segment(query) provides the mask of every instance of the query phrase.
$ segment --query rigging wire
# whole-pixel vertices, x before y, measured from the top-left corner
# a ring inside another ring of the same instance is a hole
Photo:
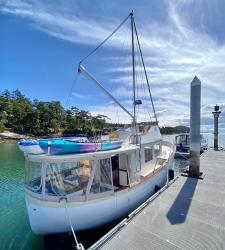
[[[112,68],[118,69],[118,71],[115,71],[117,75],[117,76],[121,77],[121,81],[126,80],[127,77],[126,72],[124,74],[123,66],[127,64],[127,60],[129,57],[129,52],[128,48],[129,48],[128,38],[128,34],[130,31],[126,26],[125,30],[122,30],[122,37],[124,38],[121,42],[119,53],[115,60],[110,64]],[[110,90],[113,94],[113,86],[115,87],[114,90],[120,95],[119,91],[121,87],[121,83],[119,84],[113,84],[110,89]],[[120,112],[115,102],[113,102],[115,106],[116,110],[116,121],[119,125],[120,121]],[[125,96],[121,96],[121,104],[123,101],[123,97]]]
[[[122,62],[122,70],[120,71],[121,75],[121,81],[125,80],[124,81],[123,85],[124,84],[127,86],[129,86],[130,82],[129,67],[131,64],[130,52],[128,48],[130,48],[130,39],[128,39],[128,37],[130,38],[130,33],[131,33],[130,29],[126,29],[124,33],[123,34],[124,39],[122,51],[119,58],[118,59],[118,64],[116,65],[118,68],[119,62]],[[124,98],[125,100],[128,96],[129,98],[129,88],[124,88],[125,92],[121,99]],[[119,109],[117,109],[118,119],[118,123],[120,123],[120,122],[119,118],[124,116],[120,113]],[[128,105],[128,109],[131,113],[132,111],[129,106],[129,103]],[[125,70],[123,70],[123,66],[125,65]],[[125,59],[125,64],[124,62]],[[127,70],[126,68],[127,66]],[[126,94],[127,92],[127,96]],[[131,102],[132,104],[132,101]]]
[[[142,89],[143,97],[145,101],[145,104],[143,108],[146,110],[149,116],[150,121],[151,119],[151,115],[149,109],[148,107],[147,109],[148,103],[146,91],[145,84],[146,84],[146,80],[144,76],[143,67],[140,56],[140,53],[139,49],[137,49],[137,53],[139,56],[137,56],[138,62],[138,66],[140,74],[140,86]],[[138,48],[138,44],[137,43],[137,48]],[[146,119],[146,116],[145,117]]]
[[[144,69],[144,71],[143,75],[141,75],[142,78],[144,74],[146,79],[151,102],[156,122],[158,122],[153,101],[149,83],[144,61],[142,51],[141,49],[138,35],[135,22],[133,19],[133,12],[131,12],[116,28],[111,34],[107,37],[93,50],[85,57],[79,62],[81,63],[93,54],[115,34],[127,20],[130,16],[131,18],[132,31],[133,31],[135,36],[133,36],[134,42],[134,46],[135,46],[134,50],[140,52],[141,61]],[[138,81],[137,76],[138,75],[134,74],[133,79],[136,83]],[[137,64],[136,60],[134,60],[133,65],[135,68],[137,65]],[[151,121],[151,117],[148,110],[148,113]],[[137,94],[138,94],[139,90],[136,86],[137,90]],[[139,106],[138,108],[138,114],[139,112]],[[138,69],[139,71],[141,70],[139,69]],[[134,103],[133,105],[135,105]],[[147,104],[147,101],[146,102]]]
[[[79,73],[78,71],[73,81],[69,92],[68,95],[65,106],[66,110],[68,109],[69,103],[70,102],[72,98],[71,96],[73,92],[75,86],[78,80],[79,74]],[[59,121],[61,125],[63,121],[63,115],[59,116],[61,117],[60,121]]]
[[[71,99],[71,96],[74,90],[74,88],[78,80],[78,78],[80,74],[78,71],[72,83],[70,91],[68,94],[68,97],[66,103],[66,110],[68,107],[69,103]]]
[[[152,105],[155,118],[155,119],[158,125],[158,122],[156,114],[154,105],[152,96],[150,86],[148,79],[147,72],[146,70],[144,61],[142,52],[139,40],[137,31],[135,21],[134,23],[134,28],[136,35],[138,43],[138,45],[140,52],[141,57],[143,66],[144,67],[144,71],[147,83],[148,88],[151,101]]]
[[[115,28],[115,30],[107,37],[93,50],[86,56],[80,61],[80,64],[90,56],[97,50],[110,38],[118,31],[116,30],[119,30],[122,25],[126,22],[129,17],[130,17],[131,13]]]

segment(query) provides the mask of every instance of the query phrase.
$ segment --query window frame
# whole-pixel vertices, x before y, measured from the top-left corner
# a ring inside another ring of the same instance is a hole
[[[43,176],[44,166],[43,168],[44,163],[43,162],[35,161],[28,161],[26,158],[25,163],[25,177],[24,186],[29,190],[34,193],[38,195],[43,195]],[[37,190],[27,183],[26,179],[28,175],[27,171],[32,171],[31,166],[32,163],[40,163],[40,167],[39,168],[41,169],[40,172],[41,175],[39,176],[41,177],[40,180],[40,192],[37,192]]]
[[[114,193],[113,179],[112,170],[112,164],[111,157],[102,157],[97,159],[96,158],[94,165],[92,169],[93,170],[91,174],[86,192],[86,198],[89,199],[94,199],[94,197],[102,197],[106,196],[110,193]],[[95,193],[91,192],[91,188],[93,183],[96,171],[98,171],[98,166],[100,170],[100,162],[101,160],[105,160],[108,159],[110,160],[110,172],[111,186],[111,190],[106,191],[102,192]],[[98,165],[99,163],[99,167]]]
[[[154,159],[154,151],[152,147],[144,147],[144,155],[145,163],[147,163]],[[150,159],[146,159],[146,151],[150,151],[151,152],[150,155],[151,156]]]

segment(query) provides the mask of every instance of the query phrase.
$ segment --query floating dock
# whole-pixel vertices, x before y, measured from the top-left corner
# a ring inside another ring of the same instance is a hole
[[[202,249],[225,249],[225,151],[214,151],[210,149],[200,157],[201,169],[203,173],[203,180],[181,176],[176,180],[167,188],[162,189],[159,193],[140,208],[135,211],[127,218],[90,248],[91,249],[123,250],[128,249]]]

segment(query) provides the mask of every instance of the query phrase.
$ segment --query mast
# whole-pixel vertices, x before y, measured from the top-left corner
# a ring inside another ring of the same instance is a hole
[[[133,87],[133,124],[135,128],[135,132],[137,136],[136,119],[136,97],[135,80],[135,62],[134,45],[134,21],[133,10],[130,15],[131,15],[131,26],[132,42],[132,71]]]
[[[136,138],[136,144],[137,142],[137,137],[138,133],[137,129],[136,110],[136,105],[142,104],[141,100],[136,100],[136,82],[135,61],[135,39],[137,39],[137,45],[140,52],[142,62],[146,79],[149,93],[156,121],[158,125],[158,123],[154,106],[150,88],[147,74],[143,57],[137,32],[134,17],[133,10],[123,21],[122,23],[118,25],[114,31],[93,50],[85,57],[80,61],[79,67],[78,71],[81,72],[93,82],[108,96],[119,106],[132,118],[132,125],[134,126]],[[96,79],[82,66],[82,62],[84,61],[94,53],[116,33],[120,28],[130,17],[130,19],[132,44],[131,48],[132,52],[131,57],[132,55],[132,72],[133,104],[133,114],[126,109],[105,87]]]

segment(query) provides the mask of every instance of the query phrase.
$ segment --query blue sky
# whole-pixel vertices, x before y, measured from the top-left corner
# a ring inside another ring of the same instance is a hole
[[[157,113],[161,125],[189,124],[189,84],[196,74],[202,82],[202,122],[204,131],[211,129],[212,117],[211,113],[212,106],[216,103],[220,104],[223,110],[225,106],[225,72],[224,66],[225,50],[225,2],[221,0],[214,1],[208,0],[151,0],[132,1],[128,0],[119,1],[95,0],[69,1],[0,0],[0,91],[7,89],[13,90],[18,88],[27,96],[32,99],[37,98],[45,101],[50,100],[60,100],[64,106],[72,105],[91,110],[92,114],[102,113],[110,116],[113,121],[129,121],[127,117],[108,99],[84,77],[80,77],[74,86],[71,95],[71,87],[76,76],[77,65],[79,61],[109,34],[128,14],[133,9],[148,72]],[[86,68],[95,75],[97,79],[105,83],[112,93],[125,105],[129,101],[130,90],[127,83],[130,82],[130,61],[126,59],[128,43],[124,42],[129,35],[129,22],[122,31],[118,32],[117,36],[100,51],[85,63]],[[146,119],[145,111],[140,111],[139,118]],[[225,121],[225,117],[223,114],[221,121]],[[140,99],[144,97],[140,93]]]

